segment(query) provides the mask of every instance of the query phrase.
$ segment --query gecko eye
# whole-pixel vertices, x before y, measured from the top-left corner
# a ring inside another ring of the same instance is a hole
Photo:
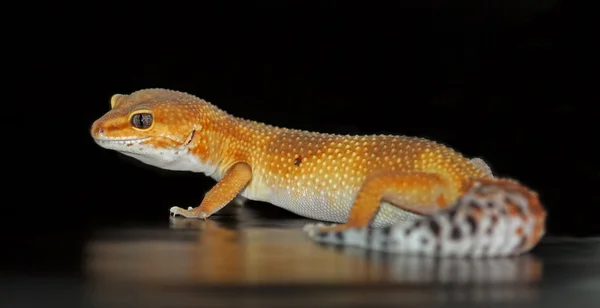
[[[152,114],[148,113],[137,113],[132,116],[130,120],[132,126],[138,129],[145,129],[149,128],[152,124],[153,120],[153,118]]]

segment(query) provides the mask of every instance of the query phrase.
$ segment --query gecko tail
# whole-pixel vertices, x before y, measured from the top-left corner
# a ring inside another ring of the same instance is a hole
[[[515,256],[528,252],[538,243],[545,233],[546,212],[540,203],[536,193],[529,190],[515,181],[507,179],[481,179],[468,182],[468,191],[451,206],[445,209],[409,222],[380,228],[373,227],[326,232],[317,232],[311,236],[318,242],[359,247],[394,253],[426,255],[424,256],[485,258]]]

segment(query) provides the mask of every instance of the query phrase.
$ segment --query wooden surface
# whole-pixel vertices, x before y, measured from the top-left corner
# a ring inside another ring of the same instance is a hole
[[[489,307],[600,307],[600,241],[594,239],[570,240],[545,239],[532,253],[517,258],[480,260],[419,258],[387,254],[359,249],[322,246],[310,241],[300,229],[308,220],[280,211],[265,217],[265,208],[230,205],[227,210],[207,221],[165,217],[163,222],[124,228],[105,228],[91,235],[82,247],[80,275],[73,277],[47,276],[0,276],[0,302],[2,307],[27,307],[55,305],[62,307],[351,307],[377,306],[420,307],[444,305],[466,307],[484,306]],[[54,260],[40,260],[50,266]]]

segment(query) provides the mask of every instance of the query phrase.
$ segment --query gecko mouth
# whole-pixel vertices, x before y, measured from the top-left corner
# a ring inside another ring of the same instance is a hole
[[[106,145],[123,144],[121,145],[137,144],[147,140],[151,138],[152,137],[145,137],[143,138],[94,138],[94,141],[100,145]]]
[[[117,137],[113,138],[99,137],[101,138],[95,137],[93,138],[95,142],[99,145],[103,147],[107,147],[112,148],[116,146],[120,148],[124,146],[128,147],[136,144],[140,144],[151,139],[166,139],[172,142],[179,144],[179,148],[184,148],[190,145],[195,136],[197,128],[195,126],[188,136],[184,141],[177,140],[173,138],[166,136],[154,136],[138,138]]]

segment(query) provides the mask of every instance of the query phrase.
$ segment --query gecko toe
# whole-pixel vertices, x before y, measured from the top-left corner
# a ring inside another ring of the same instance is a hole
[[[313,229],[314,224],[305,224],[303,227],[303,231],[306,232],[308,232],[312,227]]]
[[[316,223],[318,224],[309,223],[311,224],[308,224],[304,225],[303,230],[304,232],[308,234],[309,237],[313,237],[316,232],[321,226],[319,226],[323,224]]]
[[[180,212],[181,208],[177,207],[173,206],[175,207],[171,207],[169,211],[170,211],[170,214],[174,217],[176,217],[179,213],[180,215]]]
[[[317,235],[323,232],[327,232],[336,231],[339,229],[341,230],[343,226],[338,228],[338,224],[332,223],[334,224],[326,224],[322,223],[318,222],[320,223],[308,224],[304,225],[303,230],[309,237],[314,239]]]
[[[309,238],[313,238],[316,233],[318,229],[317,227],[313,225],[309,225],[308,228],[303,229]]]
[[[189,210],[186,210],[175,206],[170,208],[170,212],[172,215],[174,217],[179,216],[177,215],[187,218],[196,218],[200,217],[195,213]]]

